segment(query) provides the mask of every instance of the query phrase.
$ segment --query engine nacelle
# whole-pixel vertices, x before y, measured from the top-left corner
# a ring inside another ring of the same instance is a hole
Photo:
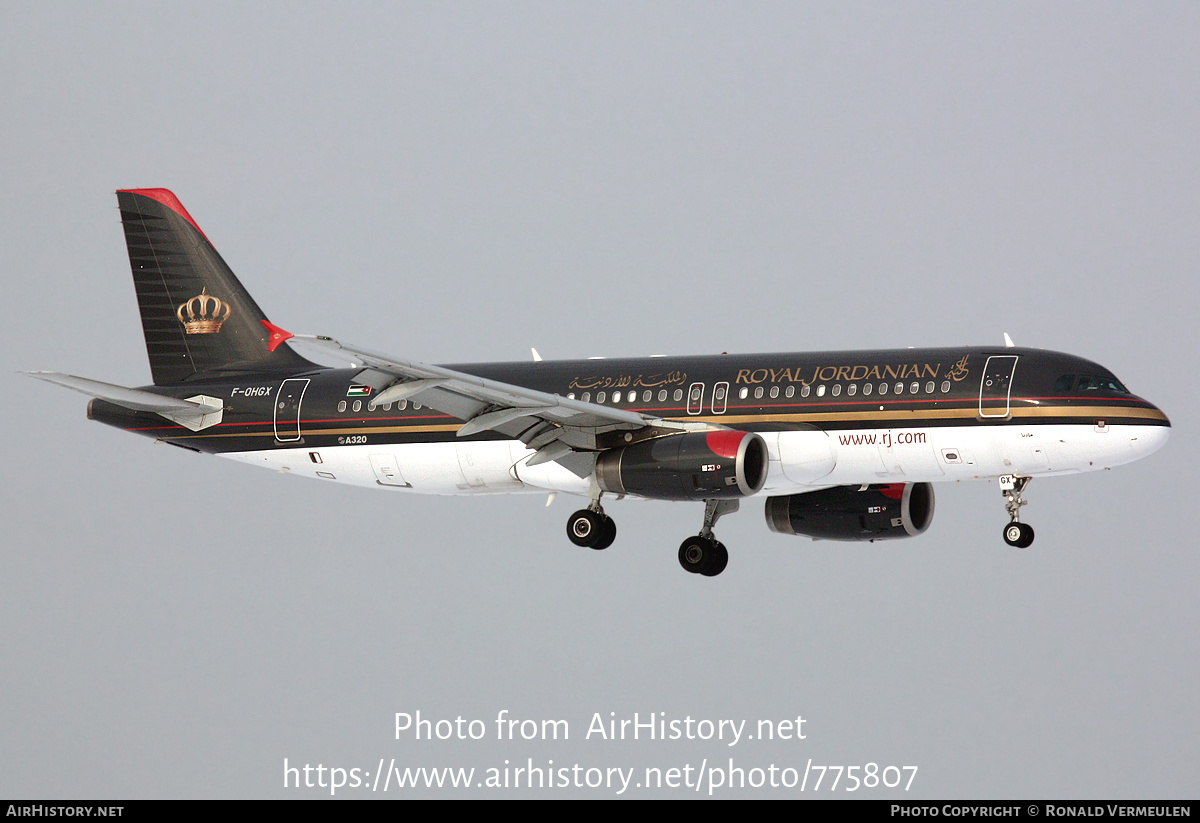
[[[602,490],[616,494],[629,494],[664,500],[697,500],[737,498],[757,493],[765,484],[769,459],[766,444],[760,435],[750,432],[717,430],[669,435],[606,451],[599,456],[596,466],[597,482]]]
[[[768,498],[765,511],[768,527],[777,533],[808,536],[818,539],[846,541],[860,541],[901,538],[919,535],[929,527],[934,514],[934,492],[930,483],[903,484],[899,483],[866,486],[842,486],[789,496]]]

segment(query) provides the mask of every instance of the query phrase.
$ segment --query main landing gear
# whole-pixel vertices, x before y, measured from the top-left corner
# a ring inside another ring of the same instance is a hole
[[[574,545],[600,550],[606,549],[614,542],[616,534],[615,521],[604,512],[598,497],[588,508],[577,511],[568,518],[567,529],[568,537]]]
[[[681,566],[688,572],[713,577],[723,572],[728,563],[728,553],[724,545],[714,537],[713,528],[720,516],[738,511],[739,500],[705,500],[706,505],[703,525],[699,534],[684,541],[679,548],[678,557]],[[597,498],[588,508],[577,511],[570,516],[567,523],[567,535],[573,544],[598,550],[606,549],[614,542],[616,534],[616,523],[606,514]]]
[[[1005,507],[1010,517],[1010,522],[1004,529],[1003,534],[1005,542],[1009,545],[1019,548],[1026,548],[1031,545],[1034,539],[1034,531],[1030,524],[1019,522],[1019,509],[1028,502],[1021,497],[1023,490],[1032,478],[1013,475],[1004,475],[999,478],[1000,489],[1005,499]]]
[[[678,559],[683,569],[689,572],[711,577],[718,575],[726,568],[728,561],[728,553],[725,546],[715,538],[712,528],[721,516],[738,511],[740,501],[734,500],[705,500],[706,507],[703,526],[699,535],[684,540],[679,549]]]

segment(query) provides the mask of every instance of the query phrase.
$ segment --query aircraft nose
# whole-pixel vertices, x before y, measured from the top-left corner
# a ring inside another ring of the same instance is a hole
[[[1144,457],[1160,449],[1169,440],[1171,425],[1165,414],[1161,416],[1163,425],[1149,425],[1137,427],[1137,433],[1131,437],[1131,445],[1139,457]]]

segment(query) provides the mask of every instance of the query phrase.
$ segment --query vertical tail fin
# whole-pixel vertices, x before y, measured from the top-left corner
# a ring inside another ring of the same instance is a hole
[[[214,374],[239,371],[298,370],[314,366],[285,345],[268,348],[269,333],[263,313],[173,193],[165,189],[120,190],[117,193],[154,385],[174,385],[197,373]]]

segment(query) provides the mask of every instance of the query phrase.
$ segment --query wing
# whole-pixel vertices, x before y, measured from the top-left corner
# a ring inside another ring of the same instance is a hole
[[[461,437],[492,430],[521,441],[537,453],[526,461],[529,466],[555,461],[582,478],[592,471],[598,451],[617,444],[604,442],[610,433],[652,430],[675,431],[695,429],[698,425],[669,421],[635,412],[568,398],[415,361],[393,358],[344,345],[328,337],[294,336],[293,341],[316,348],[368,369],[355,378],[377,391],[369,407],[410,398],[436,410],[466,421],[457,434]]]

